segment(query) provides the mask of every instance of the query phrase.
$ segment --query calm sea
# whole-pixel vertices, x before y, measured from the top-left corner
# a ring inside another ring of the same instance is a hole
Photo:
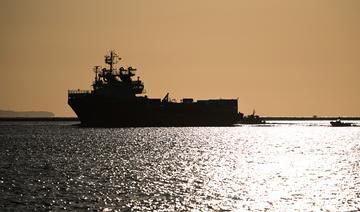
[[[289,122],[276,122],[262,126],[212,127],[166,128],[81,128],[74,126],[75,122],[0,122],[0,210],[64,210],[141,211],[149,210],[168,211],[247,211],[295,211],[325,210],[336,211],[360,211],[360,127],[332,128],[327,121],[313,121]]]

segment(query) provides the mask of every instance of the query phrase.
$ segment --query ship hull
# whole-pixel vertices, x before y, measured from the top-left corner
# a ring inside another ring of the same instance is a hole
[[[223,100],[205,100],[189,103],[162,102],[158,99],[150,99],[142,97],[137,97],[133,99],[119,99],[107,98],[90,94],[88,95],[76,96],[68,99],[68,103],[80,120],[82,126],[97,127],[146,127],[169,126],[231,126],[238,122],[239,118],[237,110],[237,99]]]

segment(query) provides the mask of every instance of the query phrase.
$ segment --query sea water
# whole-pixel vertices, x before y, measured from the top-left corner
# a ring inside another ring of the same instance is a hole
[[[306,121],[294,122],[286,121],[260,125],[242,125],[231,127],[135,128],[80,128],[73,122],[0,122],[0,210],[71,210],[138,211],[154,210],[161,211],[247,211],[297,211],[323,210],[338,211],[360,210],[360,127],[330,127],[329,121]]]

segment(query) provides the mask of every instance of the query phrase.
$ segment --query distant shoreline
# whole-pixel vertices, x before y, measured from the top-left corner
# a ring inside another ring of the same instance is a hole
[[[281,117],[261,117],[264,118],[266,120],[270,120],[272,121],[277,120],[281,121],[282,120],[301,120],[335,120],[340,118],[342,120],[360,120],[360,117],[347,117],[343,116],[325,117],[283,117],[279,116]]]
[[[0,117],[0,121],[79,121],[77,117]]]
[[[51,118],[55,117],[55,114],[51,112],[45,111],[20,111],[4,110],[0,109],[0,118],[14,118],[18,117],[31,118]]]
[[[76,117],[0,117],[0,121],[78,121],[80,120]],[[339,117],[340,116],[332,117],[284,117],[278,116],[280,117],[262,117],[264,120],[269,121],[298,121],[317,120],[335,120],[339,118]],[[340,117],[343,120],[360,120],[360,117]]]

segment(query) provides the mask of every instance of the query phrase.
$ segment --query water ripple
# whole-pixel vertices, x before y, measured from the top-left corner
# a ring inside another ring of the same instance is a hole
[[[236,127],[142,128],[107,129],[79,128],[65,122],[37,123],[33,125],[25,122],[13,123],[2,122],[0,128],[0,209],[31,210],[85,210],[122,211],[126,210],[137,211],[151,210],[166,211],[187,211],[191,210],[210,211],[222,211],[242,210],[261,211],[324,210],[337,211],[360,210],[360,128],[330,128],[323,122],[302,122],[287,124],[271,124],[265,127]]]

